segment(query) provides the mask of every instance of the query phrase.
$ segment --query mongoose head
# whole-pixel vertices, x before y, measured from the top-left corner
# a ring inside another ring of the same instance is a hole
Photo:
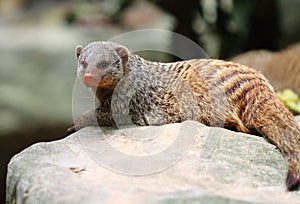
[[[99,88],[97,87],[106,88],[114,88],[122,77],[127,73],[127,66],[128,56],[129,52],[127,48],[123,46],[113,42],[92,42],[85,47],[77,46],[75,50],[78,63],[77,73],[79,78],[83,81],[86,86],[94,88]]]

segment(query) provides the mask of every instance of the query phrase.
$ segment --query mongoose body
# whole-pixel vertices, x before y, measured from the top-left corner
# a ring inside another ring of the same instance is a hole
[[[246,66],[226,61],[210,59],[197,59],[171,63],[161,63],[148,61],[132,53],[124,46],[111,42],[94,42],[84,47],[76,47],[76,54],[78,61],[78,75],[85,85],[92,88],[99,103],[95,111],[84,114],[75,121],[75,125],[68,129],[68,134],[88,125],[119,125],[126,124],[149,125],[160,125],[188,120],[196,120],[206,125],[222,127],[233,130],[262,136],[278,147],[283,154],[288,157],[289,167],[286,182],[287,190],[296,190],[300,182],[300,129],[292,114],[284,107],[275,94],[272,87],[264,76],[255,70]],[[97,121],[92,119],[92,114],[96,115]]]

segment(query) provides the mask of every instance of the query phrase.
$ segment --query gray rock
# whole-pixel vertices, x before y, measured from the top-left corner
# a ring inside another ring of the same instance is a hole
[[[300,115],[299,115],[295,117],[297,122],[300,124]]]
[[[193,121],[187,121],[180,124],[174,124],[152,127],[135,127],[116,130],[91,127],[85,128],[74,134],[62,140],[45,143],[37,143],[26,149],[12,158],[8,166],[7,181],[7,203],[166,203],[290,203],[300,203],[300,192],[286,192],[285,181],[287,170],[287,162],[276,148],[261,137],[229,131],[221,128],[212,128]]]

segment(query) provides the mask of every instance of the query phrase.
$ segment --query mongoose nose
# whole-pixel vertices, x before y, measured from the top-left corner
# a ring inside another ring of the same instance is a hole
[[[93,79],[93,75],[89,73],[85,73],[87,74],[84,74],[83,78],[85,81],[89,81]]]

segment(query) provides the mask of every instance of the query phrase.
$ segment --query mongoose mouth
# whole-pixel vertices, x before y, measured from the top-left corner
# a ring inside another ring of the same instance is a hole
[[[98,87],[98,83],[97,82],[87,81],[83,80],[84,84],[89,87]]]

